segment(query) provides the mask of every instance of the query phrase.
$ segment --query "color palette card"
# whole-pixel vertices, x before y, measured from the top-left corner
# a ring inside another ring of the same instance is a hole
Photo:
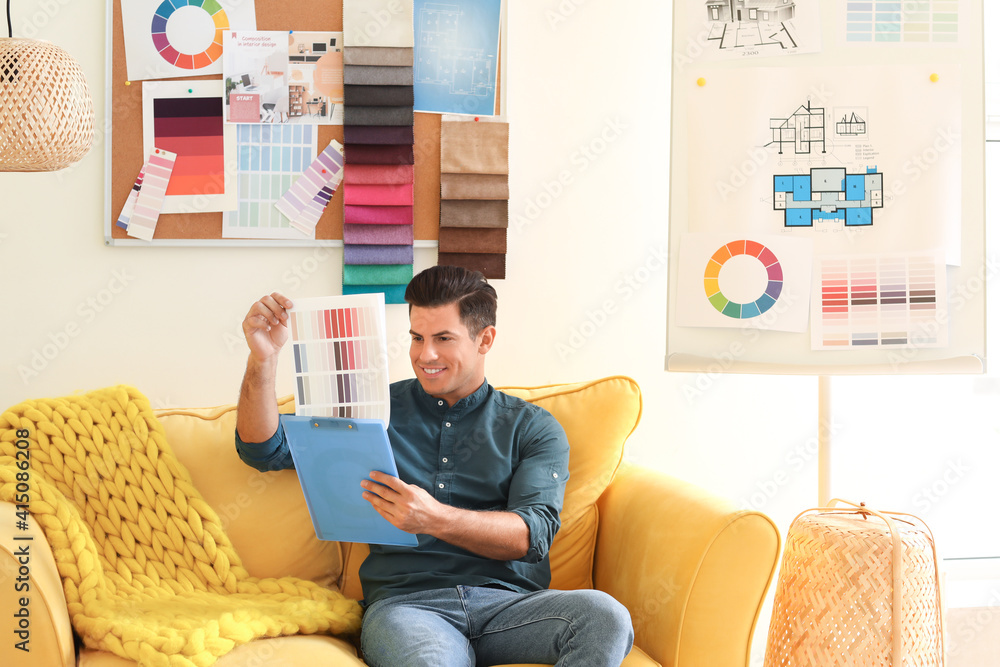
[[[294,299],[290,315],[296,415],[380,420],[387,428],[389,417],[389,387],[384,294],[379,293],[370,294]]]
[[[830,256],[817,259],[812,300],[812,349],[854,349],[911,347],[916,348],[946,347],[948,343],[948,322],[946,274],[943,255],[935,252],[876,255]]]
[[[168,187],[171,180],[177,154],[156,147],[149,156],[142,170],[142,184],[138,190],[133,187],[136,196],[131,214],[127,221],[126,233],[130,236],[148,241],[152,240]]]
[[[163,205],[163,213],[217,212],[236,209],[236,126],[225,124],[223,116],[224,89],[222,80],[188,80],[184,81],[148,81],[143,84],[143,147],[147,154],[157,147],[176,153],[177,157],[171,181]]]
[[[320,218],[343,179],[344,153],[343,146],[335,140],[331,140],[329,144],[312,162],[304,172],[284,194],[275,205],[278,211],[289,218],[292,226],[305,234],[313,234]]]

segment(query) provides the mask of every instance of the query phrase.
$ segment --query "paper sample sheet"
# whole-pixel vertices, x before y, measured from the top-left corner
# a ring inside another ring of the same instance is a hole
[[[224,211],[236,209],[236,126],[227,126],[223,118],[222,82],[217,80],[143,82],[143,135],[144,151],[148,154],[156,147],[176,153],[177,157],[170,183],[167,189],[163,207],[163,213],[184,213]]]
[[[812,245],[810,240],[778,235],[687,234],[681,238],[676,305],[677,323],[682,326],[738,328],[751,327],[768,330],[805,332],[808,324]]]
[[[380,293],[368,294],[294,299],[290,315],[296,415],[381,420],[387,427],[389,419],[389,388],[384,295]]]
[[[940,252],[829,256],[818,259],[814,279],[812,305],[812,349],[842,349],[878,347],[887,348],[910,347],[914,348],[946,347],[948,343],[948,312],[946,274],[944,260]]]
[[[882,46],[896,44],[912,46],[960,46],[970,11],[966,0],[935,0],[903,1],[872,0],[861,2],[854,0],[838,0],[842,29],[841,40],[848,45],[872,44]]]
[[[237,187],[238,209],[223,213],[223,238],[281,239],[294,240],[315,238],[315,227],[312,234],[295,229],[288,219],[273,206],[313,161],[317,151],[317,128],[312,125],[258,125],[240,124],[237,128],[237,144],[238,166]]]
[[[223,37],[224,30],[254,30],[256,26],[255,0],[120,0],[128,78],[132,81],[154,79],[187,77],[222,73]]]
[[[227,31],[224,36],[223,76],[225,85],[226,120],[231,123],[298,124],[342,124],[344,95],[343,76],[343,38],[341,32],[284,31]]]

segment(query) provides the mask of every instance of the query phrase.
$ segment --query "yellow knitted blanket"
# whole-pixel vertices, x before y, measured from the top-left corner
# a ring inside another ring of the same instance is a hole
[[[88,647],[105,650],[143,665],[182,667],[209,665],[235,647],[257,638],[302,633],[352,634],[360,630],[361,610],[358,603],[312,582],[293,578],[260,579],[249,576],[221,526],[220,519],[192,485],[190,475],[174,456],[146,398],[132,387],[118,386],[72,397],[26,401],[0,414],[0,500],[18,503],[28,499],[28,510],[41,525],[52,548],[63,583],[72,624]]]

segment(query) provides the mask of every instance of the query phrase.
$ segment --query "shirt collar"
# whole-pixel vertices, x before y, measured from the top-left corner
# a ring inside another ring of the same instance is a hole
[[[489,382],[485,380],[476,391],[458,401],[451,407],[444,401],[428,394],[416,380],[414,383],[415,389],[421,401],[430,408],[442,414],[446,412],[457,418],[479,407],[487,398],[491,389]]]

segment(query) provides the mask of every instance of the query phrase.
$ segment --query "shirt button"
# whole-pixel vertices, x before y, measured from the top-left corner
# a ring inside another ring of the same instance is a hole
[[[441,483],[438,485],[440,489],[444,489],[445,488],[445,484]]]
[[[444,405],[444,401],[439,399],[438,404],[440,406]]]
[[[443,463],[447,463],[449,458],[445,457],[441,459]]]
[[[553,473],[553,477],[556,478],[558,478],[558,474],[557,473]]]
[[[451,422],[446,422],[445,425],[446,427],[450,428],[452,426]]]

